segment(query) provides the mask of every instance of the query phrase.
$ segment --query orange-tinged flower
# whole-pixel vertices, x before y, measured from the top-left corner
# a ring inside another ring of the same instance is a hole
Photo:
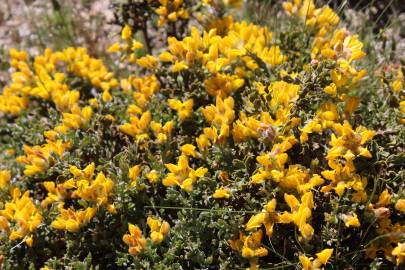
[[[399,211],[403,213],[405,213],[405,199],[400,199],[396,202],[395,207],[398,211]]]
[[[136,255],[140,253],[145,247],[146,245],[146,241],[142,234],[142,233],[138,226],[137,226],[130,223],[128,224],[129,234],[124,234],[123,239],[124,243],[128,245],[129,247],[128,252],[132,255]]]

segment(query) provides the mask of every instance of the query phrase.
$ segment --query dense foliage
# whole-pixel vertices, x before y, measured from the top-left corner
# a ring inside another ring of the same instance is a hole
[[[140,0],[119,2],[114,5],[116,23],[121,24],[120,42],[114,43],[107,50],[113,60],[109,63],[91,56],[91,49],[69,47],[58,52],[47,48],[41,55],[31,56],[24,51],[10,49],[10,79],[0,95],[0,196],[1,265],[5,269],[65,269],[118,269],[259,269],[323,269],[402,267],[405,259],[404,127],[405,119],[404,65],[391,59],[382,65],[372,65],[372,49],[366,52],[361,39],[346,28],[337,13],[328,6],[316,6],[313,0],[285,1],[280,7],[275,5],[270,13],[277,23],[251,22],[240,19],[244,3],[239,0]]]

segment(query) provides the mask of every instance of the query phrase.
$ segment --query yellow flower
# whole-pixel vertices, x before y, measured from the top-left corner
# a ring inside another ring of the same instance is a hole
[[[206,89],[209,94],[215,96],[225,97],[229,95],[240,88],[244,85],[244,79],[242,79],[235,75],[230,75],[218,73],[216,76],[205,80],[204,83]]]
[[[230,191],[228,189],[221,187],[222,188],[217,188],[214,193],[213,196],[213,198],[218,199],[229,199],[230,197]]]
[[[0,229],[8,235],[10,241],[18,240],[27,236],[29,238],[31,234],[35,231],[42,221],[42,217],[29,194],[29,191],[26,191],[23,195],[18,188],[11,188],[10,193],[12,200],[8,202],[5,202],[4,209],[0,211]],[[27,245],[32,244],[32,242],[28,240]]]
[[[311,270],[313,269],[311,259],[313,258],[309,258],[303,255],[300,255],[299,258],[301,264],[303,269],[306,270]]]
[[[184,62],[183,61],[179,62],[176,61],[172,66],[171,69],[172,72],[176,73],[181,71],[185,69],[188,69],[189,66]]]
[[[150,172],[146,174],[146,178],[148,179],[151,184],[156,183],[159,177],[159,175],[157,171],[155,170],[151,170]]]
[[[33,243],[33,239],[32,236],[28,236],[30,237],[26,238],[25,243],[28,245],[26,246],[32,247]]]
[[[299,258],[301,264],[304,270],[312,270],[321,269],[322,266],[327,264],[333,252],[333,249],[325,249],[315,255],[317,256],[317,257],[314,261],[312,257],[309,258],[304,255],[300,255]]]
[[[252,176],[251,181],[252,183],[257,184],[263,183],[263,182],[272,177],[278,182],[283,182],[283,185],[287,186],[291,186],[299,183],[297,182],[291,184],[291,180],[296,179],[293,177],[288,177],[288,170],[286,176],[284,173],[284,166],[288,159],[288,155],[284,152],[288,151],[296,142],[295,138],[292,136],[284,138],[282,142],[274,145],[270,153],[265,153],[261,155],[257,156],[256,160],[259,162],[262,167],[259,169],[257,173]],[[300,171],[298,167],[290,167],[293,169],[290,173],[294,175],[293,170],[298,171],[299,174],[304,173]],[[294,188],[298,188],[295,185]]]
[[[341,217],[344,222],[345,222],[345,226],[348,227],[360,227],[360,223],[359,221],[356,213],[353,213],[348,215],[344,214],[343,213]]]
[[[44,181],[43,184],[48,193],[46,198],[41,202],[41,206],[45,208],[50,204],[51,204],[55,202],[63,202],[67,192],[65,186],[65,184],[55,184],[55,182],[49,181]]]
[[[386,189],[380,194],[379,199],[377,203],[377,206],[385,206],[389,204],[390,204],[391,199],[391,195],[388,190],[389,189]]]
[[[405,243],[398,243],[398,244],[392,251],[392,255],[396,257],[396,263],[398,266],[402,263],[404,262],[405,258]]]
[[[130,40],[132,37],[132,30],[130,26],[126,24],[123,28],[121,34],[121,38],[126,41]]]
[[[169,233],[170,227],[169,223],[165,221],[161,222],[161,221],[153,217],[148,217],[147,219],[147,223],[151,231],[151,239],[154,244],[158,244],[162,242],[168,233]]]
[[[99,206],[104,205],[108,205],[108,199],[112,192],[113,186],[113,181],[109,178],[105,176],[103,172],[97,174],[96,179],[80,179],[76,181],[77,189],[73,192],[73,196],[76,196],[88,202],[92,202]]]
[[[279,216],[279,223],[289,223],[293,222],[297,225],[301,234],[304,238],[308,239],[312,238],[314,230],[311,225],[307,223],[312,214],[311,209],[314,207],[313,196],[312,192],[308,192],[303,194],[301,198],[301,203],[294,195],[284,194],[284,198],[291,210],[291,212],[285,212]]]
[[[140,173],[140,169],[141,169],[140,165],[136,165],[134,166],[129,169],[128,176],[131,181],[131,186],[135,186],[137,184],[137,180]]]
[[[157,67],[158,62],[156,57],[150,55],[146,55],[138,59],[136,62],[138,65],[147,69],[152,69]]]
[[[198,147],[201,151],[205,150],[210,144],[210,142],[208,138],[205,134],[201,134],[200,136],[196,138],[196,142]]]
[[[30,147],[26,145],[23,146],[23,151],[24,149],[25,156],[20,156],[15,159],[19,162],[25,164],[25,168],[24,173],[27,176],[32,176],[45,171],[49,165],[49,159],[52,154],[56,154],[58,156],[62,156],[65,150],[69,148],[70,144],[68,143],[64,143],[60,140],[54,141],[47,139],[45,144],[41,146],[36,146]]]
[[[396,202],[395,206],[395,210],[396,209],[399,211],[403,213],[405,213],[405,199],[400,199]]]
[[[261,227],[261,225],[264,225],[266,230],[266,235],[270,237],[272,237],[274,224],[279,220],[275,211],[276,205],[276,199],[273,199],[267,203],[264,208],[262,212],[251,217],[246,225],[246,231],[250,231],[254,229],[257,229]]]
[[[191,192],[193,187],[192,186],[195,181],[199,178],[204,177],[204,176],[208,170],[205,168],[201,167],[196,170],[190,168],[188,163],[187,156],[181,155],[178,161],[178,165],[173,164],[169,163],[170,164],[165,164],[166,168],[171,172],[162,181],[163,185],[168,186],[172,186],[176,185],[185,190]]]
[[[400,70],[402,69],[398,69],[396,76],[396,79],[392,82],[391,86],[393,90],[393,91],[398,93],[403,89],[404,83],[404,76],[402,71]]]
[[[272,66],[280,65],[281,64],[286,61],[287,57],[282,54],[279,46],[271,46],[273,47],[263,49],[263,50],[259,55],[260,58],[266,63]]]
[[[120,51],[121,49],[121,47],[119,43],[115,43],[111,45],[107,50],[108,53],[116,53]]]
[[[70,232],[77,232],[80,228],[86,224],[91,221],[91,220],[97,212],[97,208],[93,207],[89,207],[84,210],[73,211],[75,210],[71,209],[72,208],[66,209],[63,208],[63,204],[58,206],[60,213],[60,215],[51,223],[51,227],[58,230],[66,230]]]
[[[140,118],[136,116],[131,117],[131,123],[127,123],[120,126],[120,131],[121,131],[131,136],[136,138],[137,141],[148,138],[147,130],[149,126],[151,119],[151,113],[148,111],[142,114]]]
[[[333,249],[325,249],[320,252],[316,254],[317,258],[320,262],[322,265],[326,265],[326,264],[331,256],[333,252]]]
[[[241,252],[242,257],[248,258],[250,263],[251,269],[256,269],[257,263],[257,258],[267,256],[268,252],[266,248],[262,247],[261,241],[262,237],[262,231],[258,230],[249,236],[247,236],[240,232],[239,239],[233,240],[229,240],[228,242],[231,248],[236,251]]]
[[[173,99],[169,99],[168,102],[169,107],[172,109],[177,111],[180,121],[184,121],[192,115],[193,101],[193,99],[189,99],[184,102],[179,101],[181,100]]]
[[[332,83],[331,84],[327,86],[324,88],[324,92],[333,96],[335,96],[337,92],[336,85],[337,84]]]
[[[261,241],[262,237],[262,231],[258,230],[249,236],[245,236],[241,231],[240,234],[239,239],[233,240],[229,240],[228,242],[231,248],[236,251],[241,252],[242,256],[249,259],[250,267],[249,269],[257,269],[258,257],[262,257],[267,256],[268,252],[266,248],[262,247]]]
[[[136,255],[140,253],[145,247],[146,245],[146,241],[142,234],[142,233],[138,226],[137,226],[130,223],[128,224],[129,234],[125,234],[122,239],[123,239],[124,243],[128,245],[129,247],[128,252],[132,255]]]
[[[10,171],[4,170],[0,170],[0,189],[4,189],[8,184],[9,183],[11,178],[11,174]]]
[[[333,169],[338,168],[339,159],[344,158],[345,162],[345,167],[351,172],[355,172],[353,161],[356,156],[363,156],[367,158],[371,158],[371,154],[363,145],[370,140],[371,140],[375,133],[375,132],[368,130],[365,128],[360,126],[354,131],[349,123],[346,120],[343,125],[339,124],[335,124],[333,127],[340,137],[336,137],[333,133],[331,136],[330,144],[332,147],[328,152],[327,158],[329,166]]]
[[[205,118],[209,124],[213,124],[218,128],[219,128],[224,125],[230,125],[234,119],[235,117],[235,113],[233,109],[234,107],[234,101],[232,97],[229,97],[223,100],[220,96],[217,96],[216,101],[216,105],[210,105],[206,107],[201,110]]]
[[[190,144],[186,144],[182,146],[181,147],[181,151],[183,155],[188,156],[196,157],[197,156],[196,147],[194,145]]]
[[[158,2],[162,5],[155,9],[155,13],[159,15],[158,25],[161,26],[165,24],[169,21],[173,22],[178,20],[179,19],[188,19],[189,15],[186,9],[183,8],[183,0],[167,0]]]
[[[175,58],[171,53],[167,52],[162,52],[159,56],[159,60],[163,62],[173,62]]]
[[[167,123],[163,126],[159,123],[152,121],[150,125],[151,128],[155,135],[157,139],[158,143],[162,143],[166,141],[171,134],[174,126],[174,121],[170,120],[172,121],[165,122]]]

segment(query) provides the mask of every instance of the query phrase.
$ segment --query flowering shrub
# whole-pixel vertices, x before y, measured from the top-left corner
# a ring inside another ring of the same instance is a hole
[[[400,267],[405,258],[404,225],[405,202],[404,185],[404,89],[403,66],[393,64],[370,74],[365,66],[367,55],[360,37],[340,25],[340,17],[328,5],[317,7],[312,0],[284,2],[280,21],[286,24],[274,30],[270,26],[253,24],[230,16],[242,6],[242,1],[192,1],[172,0],[148,1],[116,3],[116,20],[123,25],[120,41],[107,48],[114,60],[111,65],[92,57],[85,48],[68,48],[62,51],[45,50],[42,55],[30,56],[24,51],[10,50],[11,79],[0,95],[0,171],[1,205],[0,216],[2,266],[8,268],[59,269],[65,267],[78,268],[189,269],[292,268],[311,269]],[[369,116],[371,110],[378,111],[379,92],[373,92],[377,101],[366,103],[370,84],[376,84],[393,100],[383,113]]]

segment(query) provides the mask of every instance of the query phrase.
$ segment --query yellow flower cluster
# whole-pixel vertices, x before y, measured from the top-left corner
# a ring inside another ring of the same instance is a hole
[[[157,244],[161,243],[169,232],[170,228],[170,227],[169,223],[165,221],[161,222],[161,221],[153,217],[148,217],[147,219],[147,223],[151,231],[151,235],[150,236],[152,243]]]
[[[265,138],[272,140],[278,137],[280,128],[288,135],[291,128],[299,124],[299,118],[292,117],[291,113],[300,91],[300,86],[282,81],[276,81],[268,86],[267,88],[259,82],[256,86],[258,93],[263,96],[264,99],[269,101],[267,105],[267,111],[263,112],[259,115],[247,117],[245,113],[241,113],[238,120],[234,124],[232,132],[234,140],[238,142],[246,141],[250,138]],[[294,145],[294,140],[285,139]],[[271,116],[274,115],[275,119]],[[289,149],[285,149],[286,152]]]
[[[145,170],[145,176],[148,180],[150,184],[154,184],[158,181],[159,177],[159,172],[155,170],[149,170],[151,169],[146,166],[144,167],[140,164],[133,166],[128,170],[128,177],[130,180],[130,187],[137,187],[141,189],[143,188],[143,185],[139,185],[139,180],[141,176],[141,172]]]
[[[314,133],[322,134],[323,131],[332,128],[335,123],[339,120],[339,116],[336,105],[329,102],[322,104],[315,117],[308,122],[304,127],[299,130],[301,130],[300,141],[302,144],[308,140],[309,134]]]
[[[26,145],[25,144],[23,148],[25,155],[17,157],[17,161],[21,163],[25,164],[25,168],[24,173],[27,176],[32,176],[45,171],[54,161],[52,159],[52,155],[55,155],[55,157],[62,157],[63,153],[70,147],[70,143],[63,143],[62,140],[54,140],[52,131],[44,134],[48,137],[45,144],[41,146],[35,146],[31,147]]]
[[[26,52],[10,49],[11,64],[15,70],[12,74],[12,80],[0,96],[0,111],[5,113],[18,114],[29,106],[31,98],[38,98],[46,101],[51,100],[62,116],[62,122],[53,129],[45,132],[46,141],[45,145],[29,146],[24,146],[25,156],[18,157],[17,161],[26,164],[25,175],[30,176],[43,172],[48,168],[52,153],[59,157],[63,155],[64,151],[69,148],[71,142],[64,142],[56,138],[58,134],[65,134],[70,130],[76,130],[90,121],[93,113],[91,106],[79,107],[80,94],[79,90],[70,90],[67,82],[69,74],[73,74],[79,78],[85,80],[93,86],[103,91],[102,97],[104,101],[109,101],[113,98],[108,91],[112,88],[118,86],[118,82],[106,68],[101,60],[90,57],[84,48],[71,48],[54,52],[50,49],[46,49],[43,55],[37,56],[31,63]],[[15,106],[16,101],[20,106]]]
[[[330,185],[323,186],[321,190],[323,192],[328,192],[333,189],[341,197],[347,188],[352,188],[355,192],[353,195],[352,200],[358,202],[363,202],[367,200],[367,195],[365,192],[365,188],[367,184],[367,180],[355,173],[356,170],[353,161],[356,157],[362,156],[367,158],[371,158],[371,154],[363,145],[372,139],[375,133],[360,126],[354,131],[349,123],[345,121],[344,124],[335,124],[334,129],[339,136],[339,137],[332,133],[330,143],[331,147],[328,152],[326,157],[329,167],[333,170],[326,170],[321,173],[326,179],[331,181]]]
[[[136,116],[132,116],[130,120],[132,121],[129,123],[124,124],[120,126],[120,130],[126,134],[131,136],[135,138],[137,142],[139,142],[149,138],[149,136],[147,132],[147,130],[151,121],[151,114],[149,111],[142,113],[141,117]]]
[[[233,121],[235,117],[235,113],[233,109],[234,105],[234,101],[232,97],[229,97],[224,100],[218,95],[216,99],[216,106],[212,105],[206,107],[201,110],[207,122],[214,128],[219,130],[220,134],[219,136],[220,140],[229,136],[230,125]]]
[[[162,124],[153,121],[150,123],[150,127],[154,134],[159,144],[164,142],[167,141],[170,136],[171,136],[174,125],[174,121],[172,120],[171,120],[167,122],[162,126]]]
[[[196,28],[192,28],[191,35],[180,41],[173,37],[168,38],[168,51],[161,53],[159,59],[163,62],[172,63],[171,68],[171,72],[179,72],[197,64],[204,66],[213,76],[205,80],[205,84],[207,92],[215,96],[219,95],[223,98],[235,91],[244,85],[244,77],[249,75],[249,71],[257,69],[260,65],[248,54],[254,54],[267,65],[274,66],[282,63],[287,59],[282,55],[279,46],[270,46],[272,35],[266,28],[243,22],[241,23],[232,23],[227,34],[223,36],[217,35],[216,29],[212,29],[207,32],[203,32],[202,37]],[[229,74],[224,72],[234,63],[241,61],[245,64],[236,68],[236,74]]]
[[[317,30],[312,46],[312,50],[311,54],[313,59],[319,59],[323,58],[332,60],[336,62],[337,67],[331,71],[332,83],[325,88],[325,92],[333,96],[339,95],[342,99],[346,96],[340,96],[348,90],[352,89],[361,78],[366,74],[365,70],[357,71],[353,61],[363,58],[365,54],[362,50],[363,45],[358,39],[358,35],[351,35],[346,29],[342,28],[336,29],[340,19],[336,13],[332,9],[327,6],[316,8],[313,0],[305,0],[301,1],[285,2],[282,5],[289,15],[296,15],[305,21],[306,25]]]
[[[215,199],[229,199],[231,195],[229,189],[223,187],[219,187],[221,188],[216,189],[213,195],[211,196]]]
[[[159,0],[157,1],[161,4],[160,5],[155,11],[159,16],[158,26],[162,26],[168,22],[174,22],[180,19],[184,20],[189,18],[189,14],[185,8],[185,4],[183,0]]]
[[[38,228],[42,221],[42,216],[39,210],[35,205],[33,200],[30,196],[28,190],[22,194],[19,188],[15,188],[10,189],[10,194],[12,198],[11,202],[6,202],[3,210],[0,210],[0,227],[1,231],[7,234],[10,241],[12,241],[24,238],[27,245],[32,247],[33,241],[31,234]]]
[[[228,241],[232,249],[236,251],[241,252],[242,257],[249,259],[250,265],[250,269],[257,269],[258,263],[258,258],[263,257],[268,255],[268,250],[264,247],[263,247],[261,243],[263,234],[261,230],[259,230],[247,236],[241,232],[240,233],[239,239],[233,240]]]
[[[349,118],[358,103],[358,98],[343,95],[347,90],[339,92],[339,98],[346,103],[343,116],[340,116],[336,105],[328,102],[322,104],[316,116],[300,129],[301,133],[300,139],[301,143],[308,141],[308,135],[312,133],[321,133],[326,130],[331,130],[336,133],[331,135],[330,148],[326,157],[328,163],[332,170],[326,170],[321,173],[324,178],[317,174],[310,175],[306,168],[298,164],[284,168],[289,158],[287,153],[297,142],[290,130],[301,122],[299,118],[293,118],[292,111],[300,93],[300,87],[283,81],[279,81],[272,84],[267,88],[261,83],[256,83],[256,88],[259,94],[263,96],[270,113],[264,112],[257,116],[246,116],[243,112],[235,123],[232,131],[235,142],[243,142],[250,138],[267,138],[274,142],[271,152],[262,154],[257,157],[260,166],[251,179],[252,184],[260,184],[271,179],[284,191],[295,190],[301,195],[301,199],[292,194],[284,193],[284,200],[292,211],[280,214],[276,212],[276,199],[271,200],[262,212],[252,216],[246,225],[246,230],[260,232],[261,225],[265,226],[267,235],[271,237],[275,223],[295,223],[304,238],[309,239],[313,236],[314,230],[310,223],[314,201],[311,189],[322,185],[321,191],[328,192],[333,189],[341,197],[345,189],[352,188],[355,192],[352,196],[352,201],[363,202],[368,199],[365,191],[366,179],[356,174],[353,160],[357,157],[362,156],[370,158],[372,154],[363,146],[373,138],[374,133],[360,126],[355,131],[347,121],[341,124],[341,120]],[[339,89],[349,89],[364,75],[363,71],[358,72],[352,64],[363,57],[362,45],[356,36],[350,36],[347,31],[341,29],[330,33],[339,22],[339,17],[328,7],[316,8],[312,1],[296,1],[284,3],[284,8],[291,14],[296,14],[306,21],[307,26],[316,28],[315,40],[313,45],[312,56],[315,60],[324,58],[336,61],[338,67],[331,72],[332,83],[324,90],[332,96],[336,96]],[[332,253],[332,249],[327,249],[320,253],[318,258],[313,260],[304,256],[299,257],[304,269],[318,269],[327,262]],[[360,226],[356,213],[341,216],[347,226]],[[276,119],[272,119],[271,115],[275,115]],[[330,181],[325,185],[325,179]]]
[[[126,53],[122,55],[122,56],[120,60],[122,61],[127,60],[131,63],[134,63],[137,59],[136,51],[143,48],[143,44],[140,42],[132,38],[133,35],[131,27],[129,25],[125,25],[122,30],[121,35],[122,43],[117,42],[112,44],[107,50],[108,53],[118,53],[123,51]]]
[[[117,81],[101,60],[90,57],[82,47],[53,52],[49,49],[31,61],[26,52],[11,50],[12,81],[0,95],[0,112],[16,117],[34,103],[48,102],[60,112],[60,122],[44,133],[45,144],[22,147],[25,154],[15,159],[25,165],[22,186],[37,176],[45,192],[39,197],[39,207],[29,191],[23,193],[11,181],[11,170],[0,170],[0,192],[9,188],[12,200],[4,202],[4,209],[0,210],[0,229],[10,240],[24,239],[28,246],[33,246],[33,234],[43,221],[42,215],[49,214],[51,228],[72,233],[79,232],[86,225],[102,216],[100,210],[115,214],[114,194],[118,203],[126,203],[144,191],[152,204],[169,198],[164,197],[179,188],[179,197],[194,199],[193,191],[204,198],[204,204],[223,205],[238,213],[256,207],[251,216],[239,215],[239,238],[227,241],[231,248],[249,261],[250,269],[257,269],[260,261],[272,251],[266,244],[263,233],[271,240],[278,230],[290,230],[289,225],[300,233],[296,240],[302,251],[296,252],[296,265],[300,263],[304,270],[321,269],[327,266],[335,249],[326,248],[322,250],[312,248],[322,240],[313,236],[321,232],[316,219],[323,205],[339,201],[354,208],[333,209],[338,229],[352,230],[369,221],[363,218],[368,215],[375,220],[367,230],[374,230],[385,241],[373,241],[364,247],[369,258],[376,257],[376,252],[383,251],[387,259],[400,265],[405,260],[404,225],[390,218],[405,213],[405,199],[388,188],[379,194],[377,184],[372,194],[368,194],[367,179],[357,165],[358,159],[373,157],[367,146],[376,133],[364,127],[353,125],[352,116],[361,100],[350,91],[367,74],[356,65],[365,56],[363,45],[357,36],[338,26],[340,17],[327,5],[317,9],[313,0],[284,1],[283,7],[288,14],[302,19],[314,40],[309,51],[312,64],[304,63],[302,72],[286,63],[288,50],[283,51],[277,44],[283,44],[281,39],[274,39],[268,28],[245,22],[235,22],[232,17],[221,17],[209,24],[201,31],[195,26],[180,40],[173,36],[167,39],[167,49],[159,50],[159,55],[142,55],[143,44],[135,39],[130,25],[123,26],[120,42],[114,44],[108,50],[110,53],[122,53],[121,60],[134,64],[136,72]],[[111,163],[92,159],[106,171],[116,171],[123,175],[113,177],[100,171],[96,173],[96,163],[89,163],[83,170],[69,164],[81,164],[80,158],[69,152],[82,139],[80,129],[93,127],[94,113],[112,121],[111,128],[104,132],[123,137],[126,134],[136,142],[125,144],[131,140],[119,138],[123,151],[111,150]],[[162,217],[145,216],[150,236],[143,235],[146,226],[139,226],[128,223],[128,232],[121,237],[131,255],[137,255],[153,244],[154,249],[176,236],[163,216],[165,205],[158,211]],[[177,20],[188,20],[187,2],[182,0],[148,1],[159,15],[159,25],[174,25]],[[313,75],[308,70],[318,65],[328,71],[325,77],[313,84],[315,89],[306,80]],[[404,79],[401,69],[395,70],[395,79],[389,84],[395,94],[402,94]],[[204,0],[202,3],[215,9],[218,6],[240,6],[242,0]],[[58,177],[54,181],[44,181],[43,173],[57,169]],[[302,111],[307,98],[315,92],[314,104],[310,104],[311,112]],[[87,87],[71,90],[71,76]],[[110,91],[119,87],[123,92],[113,92],[115,101],[108,104],[99,104],[99,99],[106,103],[114,99]],[[209,192],[202,191],[197,182],[203,178]],[[336,254],[340,254],[343,248],[335,246],[333,240],[325,244],[336,248]],[[121,190],[120,179],[129,180]],[[311,255],[304,253],[311,249],[318,252]],[[103,92],[98,97],[95,87]],[[400,105],[403,112],[405,107],[404,101]],[[92,95],[91,100],[80,99]]]
[[[322,269],[321,266],[326,265],[333,252],[333,249],[325,249],[320,252],[316,254],[317,258],[316,257],[314,261],[312,257],[309,258],[304,255],[299,256],[299,259],[302,266],[304,270],[311,270]]]
[[[73,48],[71,47],[61,51],[52,52],[49,48],[45,50],[44,54],[37,56],[31,63],[26,52],[19,52],[14,49],[10,50],[11,64],[15,70],[12,74],[12,81],[3,91],[2,95],[0,95],[0,111],[13,114],[18,114],[29,105],[29,97],[35,97],[52,101],[60,112],[69,113],[77,114],[78,101],[80,94],[77,90],[70,90],[66,82],[67,79],[66,74],[70,72],[79,77],[85,79],[95,87],[103,91],[103,100],[107,101],[111,100],[110,89],[118,85],[118,81],[113,78],[113,74],[108,71],[101,60],[90,57],[84,48]]]
[[[89,207],[84,210],[79,210],[75,211],[71,208],[65,209],[63,207],[63,203],[58,206],[60,214],[51,224],[51,227],[58,230],[65,230],[71,232],[77,232],[80,228],[82,226],[90,222],[96,213],[97,209],[94,207]]]
[[[113,204],[109,204],[109,196],[111,195],[113,186],[113,181],[105,176],[102,172],[98,173],[94,180],[95,163],[90,163],[85,169],[81,170],[74,166],[70,166],[70,171],[73,177],[60,184],[56,184],[55,182],[44,182],[44,186],[48,192],[47,197],[41,202],[41,206],[45,207],[56,202],[58,203],[58,208],[60,215],[50,224],[54,229],[65,230],[72,232],[77,232],[79,228],[89,222],[94,216],[96,214],[99,207],[105,207],[110,213],[115,213],[115,208]],[[83,201],[88,205],[93,205],[87,207],[83,210],[75,210],[71,208],[65,209],[64,205],[66,199],[74,199]]]
[[[293,2],[287,1],[283,2],[283,7],[286,12],[290,15],[295,15],[299,17],[303,20],[307,26],[315,28],[318,32],[317,35],[323,36],[339,23],[340,19],[336,13],[330,8],[326,5],[320,8],[316,8],[313,0],[294,0]]]
[[[227,7],[236,8],[241,6],[243,2],[243,0],[202,0],[202,2],[206,5],[216,6],[221,5],[221,4],[226,6]]]
[[[374,204],[370,203],[367,207],[367,210],[373,214],[378,225],[377,233],[380,235],[387,235],[390,237],[384,238],[384,241],[378,242],[374,242],[366,249],[366,256],[370,258],[375,258],[378,251],[383,251],[386,258],[393,261],[395,256],[397,265],[401,264],[404,260],[403,237],[403,233],[405,230],[405,226],[399,222],[393,223],[390,218],[391,212],[389,208],[393,203],[393,197],[387,188],[378,196],[378,201]],[[403,214],[405,211],[405,199],[400,199],[395,203],[395,208]]]
[[[133,114],[137,114],[141,113],[142,109],[144,109],[151,98],[160,88],[160,84],[157,79],[155,75],[149,75],[142,77],[137,77],[131,76],[127,79],[121,80],[121,88],[125,91],[132,91],[135,104],[130,105],[128,109],[128,113]]]
[[[183,102],[179,100],[175,99],[169,99],[168,102],[169,107],[177,112],[179,119],[182,123],[184,121],[188,118],[191,117],[192,113],[193,105],[193,99],[189,99]]]
[[[312,237],[314,230],[312,226],[308,222],[312,214],[310,210],[314,207],[313,196],[312,192],[308,192],[303,194],[301,198],[301,202],[299,202],[297,198],[293,195],[285,194],[284,199],[288,205],[291,209],[291,212],[284,212],[280,217],[280,223],[289,223],[293,222],[296,226],[297,225],[302,236],[307,239]]]
[[[129,234],[125,234],[122,239],[129,247],[128,252],[133,255],[136,255],[143,250],[146,245],[146,239],[143,237],[142,232],[139,228],[139,227],[130,223],[128,224]]]
[[[145,248],[147,241],[148,240],[143,237],[142,232],[138,226],[128,223],[129,234],[125,234],[122,238],[125,244],[129,246],[128,252],[133,255],[137,255],[139,253]],[[150,238],[153,244],[157,244],[161,243],[168,234],[170,229],[169,223],[165,221],[161,221],[154,217],[151,216],[147,218],[147,223],[151,231]]]
[[[166,186],[178,186],[186,191],[191,192],[193,188],[193,184],[198,178],[202,178],[206,174],[208,170],[205,168],[201,167],[196,170],[192,169],[189,165],[187,156],[182,154],[179,158],[177,165],[170,163],[165,165],[169,172],[166,177],[162,180],[162,184]]]

